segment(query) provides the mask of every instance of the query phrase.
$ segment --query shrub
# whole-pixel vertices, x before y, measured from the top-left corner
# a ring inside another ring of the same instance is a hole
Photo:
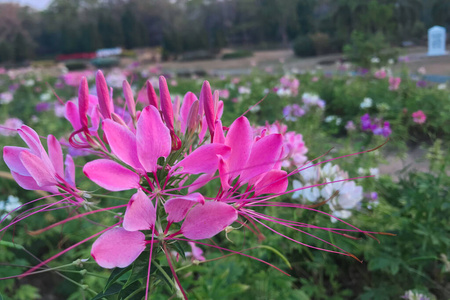
[[[321,55],[326,54],[331,52],[330,38],[328,34],[319,32],[310,36],[311,39],[314,45],[315,51],[318,55]]]
[[[313,40],[308,36],[299,36],[294,40],[293,45],[293,49],[296,56],[303,57],[313,56],[317,53],[316,52],[315,46]]]
[[[86,61],[78,60],[73,60],[71,61],[66,61],[65,63],[65,67],[66,65],[67,69],[71,71],[76,70],[82,70],[87,68],[87,63]]]
[[[120,60],[118,59],[120,58],[112,57],[107,57],[103,58],[97,58],[93,59],[90,61],[95,67],[100,68],[107,68],[119,65]]]
[[[366,68],[370,68],[371,64],[371,60],[373,57],[377,57],[381,65],[385,65],[390,58],[396,58],[398,55],[398,50],[390,46],[386,41],[384,35],[380,32],[374,35],[361,32],[356,30],[352,32],[350,43],[344,46],[343,51],[348,60],[360,67]]]
[[[226,60],[227,59],[235,59],[240,58],[249,57],[253,56],[253,52],[249,50],[239,50],[229,53],[227,53],[222,56],[222,59]]]

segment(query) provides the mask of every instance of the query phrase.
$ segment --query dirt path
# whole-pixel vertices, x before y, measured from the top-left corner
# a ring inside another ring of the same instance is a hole
[[[219,59],[198,61],[182,62],[175,61],[171,62],[164,62],[160,64],[164,70],[173,72],[178,71],[189,72],[193,73],[197,71],[205,72],[209,74],[245,74],[250,72],[251,68],[257,66],[261,68],[271,67],[274,68],[281,67],[283,63],[288,69],[307,70],[315,69],[318,67],[326,71],[337,71],[336,61],[343,58],[342,54],[335,54],[306,58],[297,58],[291,49],[284,50],[262,51],[255,51],[252,57],[225,60]],[[427,74],[444,75],[450,76],[450,55],[430,57],[426,55],[427,47],[415,47],[403,50],[408,58],[406,65],[412,72],[416,72],[418,68],[425,67]],[[394,69],[399,69],[402,65],[397,65]]]

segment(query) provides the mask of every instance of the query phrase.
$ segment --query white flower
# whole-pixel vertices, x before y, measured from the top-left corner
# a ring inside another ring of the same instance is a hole
[[[239,94],[250,94],[251,92],[250,88],[243,86],[239,86],[238,91]]]
[[[375,63],[373,64],[378,63],[380,62],[380,59],[377,57],[372,57],[371,59],[371,63]]]
[[[366,97],[366,99],[365,97],[362,103],[361,101],[360,107],[363,109],[372,107],[373,101],[371,98]]]
[[[261,107],[258,105],[254,105],[256,106],[250,106],[249,109],[250,107],[250,112],[254,112],[253,113],[260,111]]]
[[[320,167],[318,166],[314,166],[300,171],[299,173],[302,177],[305,182],[313,183],[317,183],[318,180],[320,176]]]
[[[366,174],[366,170],[360,167],[361,168],[358,168],[357,172],[359,175],[363,175]]]
[[[53,96],[49,93],[44,93],[40,95],[40,100],[44,102],[51,100],[51,96]]]
[[[379,169],[377,168],[371,168],[369,169],[370,175],[371,175],[375,177],[377,180],[379,177]]]
[[[29,87],[34,85],[35,83],[36,82],[32,79],[28,79],[30,80],[26,80],[24,83],[25,86]]]
[[[350,217],[351,217],[352,213],[351,211],[345,210],[340,210],[338,211],[334,211],[333,210],[332,215],[340,219],[346,219]],[[339,220],[334,219],[336,218],[331,218],[331,222],[334,223],[335,223]]]
[[[5,211],[5,213],[1,215],[0,214],[0,219],[2,219],[10,212],[21,206],[21,203],[19,202],[19,198],[11,195],[9,195],[6,201],[0,201],[0,211]],[[12,217],[10,216],[6,217],[9,219]]]
[[[292,93],[290,89],[280,88],[277,91],[277,95],[281,97],[285,96],[288,97],[292,95]]]
[[[393,60],[392,58],[388,60],[388,64],[392,65],[393,63],[394,65],[394,58]]]
[[[363,190],[361,186],[357,186],[353,181],[346,181],[339,190],[338,196],[333,199],[329,202],[329,205],[332,210],[341,209],[351,209],[355,207],[363,198]]]
[[[438,85],[437,88],[439,90],[443,90],[447,88],[446,84],[444,83],[442,83]]]
[[[0,93],[0,104],[6,104],[10,103],[13,99],[13,94],[10,92],[3,92],[5,93]]]
[[[342,118],[337,117],[336,120],[336,125],[340,125],[342,122]]]
[[[334,119],[335,121],[336,116],[330,115],[331,116],[327,116],[324,120],[324,122],[329,123],[333,121]]]
[[[294,199],[298,199],[301,197],[304,199],[308,200],[310,202],[316,202],[320,197],[320,190],[316,187],[312,187],[314,188],[306,188],[302,190],[297,191],[292,194],[292,198]],[[304,187],[302,183],[298,180],[294,180],[293,183],[293,187],[294,189],[298,189]]]

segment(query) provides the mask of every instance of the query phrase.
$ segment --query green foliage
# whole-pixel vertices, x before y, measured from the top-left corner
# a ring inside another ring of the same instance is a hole
[[[352,32],[350,43],[344,46],[343,51],[347,59],[358,66],[366,68],[371,68],[371,59],[375,57],[380,60],[381,65],[386,65],[389,59],[396,59],[398,55],[398,51],[387,43],[384,36],[381,32],[377,32],[375,35],[367,34],[356,30]]]
[[[294,75],[301,83],[298,95],[284,96],[265,89],[281,85],[279,75],[265,75],[257,69],[249,76],[242,76],[239,83],[231,83],[231,78],[211,78],[212,89],[228,89],[230,96],[225,100],[225,109],[222,119],[224,126],[229,126],[231,121],[264,97],[259,109],[249,111],[246,115],[253,123],[262,125],[267,121],[281,120],[288,125],[288,130],[294,130],[303,135],[310,160],[335,148],[322,159],[335,157],[380,145],[385,140],[360,131],[348,132],[344,129],[345,121],[353,120],[358,128],[360,116],[366,112],[392,122],[393,135],[387,146],[401,156],[407,146],[435,140],[427,156],[430,163],[430,172],[405,172],[397,182],[385,175],[377,179],[358,180],[366,192],[375,191],[379,192],[379,205],[371,209],[363,207],[347,221],[361,229],[397,234],[393,236],[376,235],[380,243],[356,232],[357,240],[312,228],[301,228],[306,232],[328,241],[356,255],[362,263],[350,257],[321,252],[294,243],[261,227],[265,239],[260,241],[245,226],[214,238],[220,246],[245,253],[271,263],[289,273],[290,277],[262,263],[240,255],[222,256],[228,253],[200,245],[208,262],[198,264],[185,254],[190,247],[182,241],[170,245],[174,266],[184,288],[192,299],[387,299],[396,299],[407,290],[415,288],[434,294],[438,300],[449,298],[445,285],[449,280],[449,194],[448,157],[450,100],[448,90],[440,90],[433,86],[418,88],[414,81],[404,77],[398,91],[389,91],[388,79],[376,79],[370,74],[363,76],[336,75],[331,77],[318,73]],[[63,278],[54,271],[45,272],[29,279],[25,285],[18,280],[0,280],[0,292],[5,299],[31,299],[56,297],[72,300],[87,298],[101,298],[107,294],[110,299],[141,299],[144,293],[149,257],[148,249],[128,268],[109,271],[100,269],[92,259],[72,264],[77,259],[90,257],[90,246],[89,242],[60,257],[48,265],[52,267],[69,264],[57,271],[70,279]],[[109,225],[118,221],[106,213],[89,216],[94,223],[73,221],[44,233],[30,236],[29,232],[66,218],[74,212],[70,208],[35,215],[18,224],[14,231],[6,231],[0,246],[0,278],[23,273],[23,266],[35,265],[37,261],[24,250],[30,251],[39,258],[47,258],[97,232],[99,228],[94,222]],[[48,133],[67,137],[72,128],[65,121],[55,118],[53,111],[36,112],[33,107],[41,101],[36,91],[49,92],[45,82],[54,87],[57,77],[44,77],[30,86],[22,85],[16,90],[13,102],[0,106],[0,124],[8,117],[19,117],[34,127],[41,136]],[[152,299],[163,300],[179,293],[164,254],[159,247],[154,248],[150,282]],[[342,229],[349,229],[343,224],[333,224],[328,216],[301,209],[267,208],[260,212],[298,222]],[[303,92],[316,93],[327,102],[325,110],[313,109],[295,121],[283,120],[282,109],[289,104],[303,104],[301,96]],[[378,151],[335,161],[352,176],[358,176],[358,169],[374,168],[384,161],[387,152]],[[0,195],[17,195],[23,203],[38,197],[34,192],[21,190],[13,181],[1,178]],[[273,228],[303,243],[332,250],[332,247],[303,233],[278,226]],[[171,94],[182,94],[188,90],[198,91],[202,83],[195,79],[175,78],[179,85],[170,87]],[[411,113],[420,109],[428,115],[427,121],[421,125],[412,122]],[[56,89],[61,98],[70,99],[77,93],[73,86]],[[128,201],[130,193],[122,192],[123,199],[94,198],[106,205]],[[7,75],[1,75],[0,93],[7,91],[13,82]],[[1,145],[23,145],[21,139],[16,137],[2,137]],[[80,189],[97,192],[98,186],[85,181]],[[342,119],[341,124],[325,123],[324,118],[332,115]],[[366,96],[373,99],[372,107],[361,109],[360,104]],[[134,73],[134,86],[142,87],[145,79]],[[52,283],[51,287],[43,289],[35,278]],[[23,82],[36,78],[28,73],[16,79]],[[249,87],[250,94],[239,94],[239,86]],[[287,195],[279,201],[298,203]],[[75,163],[82,166],[86,159],[78,156]],[[217,193],[217,187],[211,187],[205,194]],[[2,160],[0,165],[1,171],[8,171]],[[319,210],[329,212],[328,206],[322,205]],[[32,123],[32,116],[37,116],[40,122]],[[79,167],[77,179],[84,177]],[[44,203],[39,202],[26,207],[31,208]],[[14,236],[14,244],[6,243]],[[52,95],[51,104],[57,100]],[[113,95],[121,94],[119,89]]]
[[[69,61],[66,61],[65,64],[66,68],[70,71],[81,70],[83,70],[87,68],[87,62],[82,60],[73,60]]]
[[[313,40],[308,36],[298,36],[293,42],[293,49],[296,56],[303,57],[313,56],[317,53],[316,52],[315,46]]]
[[[222,59],[226,60],[227,59],[235,59],[240,58],[249,57],[253,56],[253,52],[249,50],[239,50],[237,51],[236,51],[224,54],[222,57]]]

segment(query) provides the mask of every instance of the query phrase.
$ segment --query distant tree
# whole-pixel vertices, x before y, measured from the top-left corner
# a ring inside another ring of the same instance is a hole
[[[22,62],[30,58],[31,56],[31,48],[30,41],[26,39],[25,35],[23,33],[19,32],[16,36],[14,40],[13,46],[14,52],[14,58],[15,62]]]
[[[14,50],[11,44],[7,42],[3,41],[1,42],[0,43],[0,63],[9,62],[13,61],[14,60],[14,56],[13,52]]]

